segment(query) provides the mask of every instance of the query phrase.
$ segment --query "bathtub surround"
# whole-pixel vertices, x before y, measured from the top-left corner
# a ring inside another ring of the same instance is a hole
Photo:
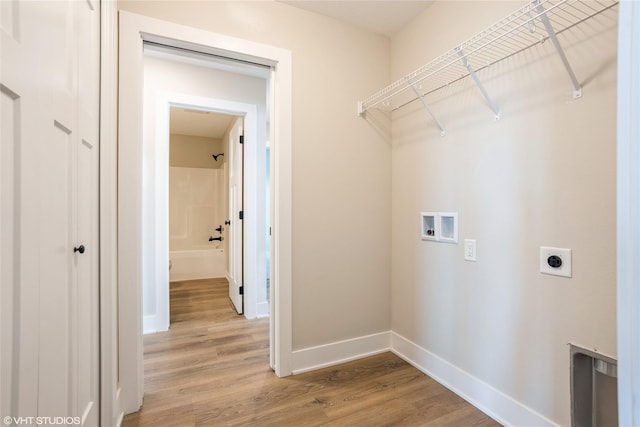
[[[204,246],[199,249],[182,250],[172,251],[169,252],[170,264],[170,282],[196,280],[214,278],[225,278],[226,274],[226,252],[223,248],[216,244],[209,247]],[[146,330],[145,333],[154,332],[150,330]],[[153,321],[147,324],[153,324]]]
[[[216,228],[224,224],[227,214],[226,204],[227,194],[225,187],[225,169],[213,169],[169,167],[169,247],[171,252],[214,248],[217,243],[222,247],[220,242],[208,242],[211,236],[219,236]]]
[[[224,248],[224,241],[209,241],[209,237],[226,235],[226,232],[221,234],[215,230],[224,224],[227,208],[226,204],[227,194],[225,186],[225,169],[212,169],[177,167],[169,167],[169,240],[170,282],[176,281],[215,278],[224,278],[226,274],[226,252]]]

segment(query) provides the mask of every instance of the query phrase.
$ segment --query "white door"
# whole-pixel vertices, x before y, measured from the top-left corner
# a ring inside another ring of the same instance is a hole
[[[243,118],[237,118],[230,132],[229,141],[229,216],[230,225],[228,225],[229,247],[229,296],[236,310],[239,314],[243,314],[243,223],[242,219],[243,211],[243,145],[241,141],[243,137]]]
[[[74,417],[66,424],[98,425],[99,408],[98,331],[98,248],[97,207],[99,64],[99,3],[90,1],[6,1],[1,2],[1,60],[0,83],[2,139],[1,146],[0,273],[2,277],[1,290],[0,413],[2,417],[50,417],[49,424],[60,423],[60,417]]]

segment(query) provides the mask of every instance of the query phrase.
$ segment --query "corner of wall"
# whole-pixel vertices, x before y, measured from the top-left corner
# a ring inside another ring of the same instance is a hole
[[[452,391],[495,420],[504,425],[515,425],[556,426],[557,424],[477,378],[402,336],[391,331],[391,351],[439,383]]]
[[[297,350],[292,353],[292,370],[293,374],[297,374],[343,363],[350,361],[359,359],[390,350],[390,332],[383,332],[374,334],[308,348]]]

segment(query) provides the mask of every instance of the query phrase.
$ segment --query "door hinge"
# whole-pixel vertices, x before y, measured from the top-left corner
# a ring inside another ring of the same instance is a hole
[[[244,135],[240,135],[239,138],[239,142],[240,144],[244,144]]]
[[[239,219],[242,220],[244,219],[244,213],[243,211],[239,211]]]
[[[244,286],[240,286],[239,289],[239,295],[243,295],[244,291]]]

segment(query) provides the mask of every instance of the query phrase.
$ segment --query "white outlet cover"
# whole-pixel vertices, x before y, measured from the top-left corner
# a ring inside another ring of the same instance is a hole
[[[468,261],[476,261],[476,240],[474,239],[465,239],[464,242],[464,259]]]
[[[571,278],[572,276],[572,253],[571,249],[550,247],[540,247],[540,272],[545,274],[554,275]],[[549,265],[548,260],[550,257],[555,255],[560,258],[562,262],[560,267],[553,267]]]

